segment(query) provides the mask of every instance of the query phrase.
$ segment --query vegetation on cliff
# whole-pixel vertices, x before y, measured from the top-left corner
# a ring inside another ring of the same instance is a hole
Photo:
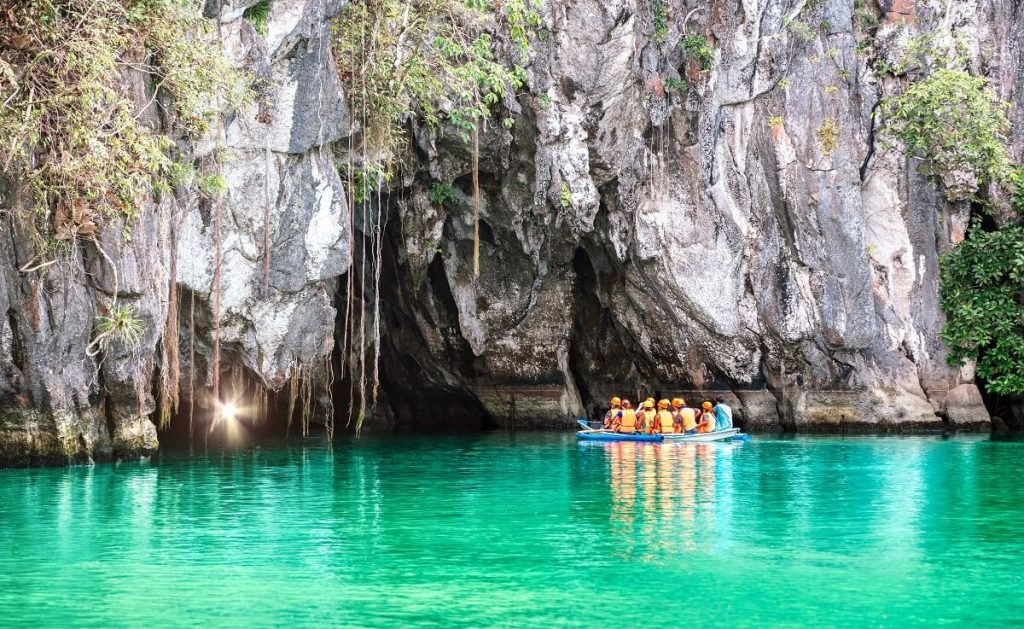
[[[948,317],[941,337],[951,349],[950,360],[953,365],[968,360],[977,361],[977,375],[984,379],[989,392],[1000,394],[1024,394],[1024,221],[1024,173],[1018,171],[1016,178],[1018,182],[1014,206],[1017,215],[1015,219],[994,230],[986,228],[980,218],[974,221],[965,240],[941,259],[941,305]]]
[[[0,138],[4,138],[0,168],[28,183],[40,226],[74,232],[88,219],[118,214],[135,216],[156,185],[175,182],[187,173],[170,158],[171,140],[149,121],[155,107],[179,130],[193,136],[204,132],[219,103],[217,96],[232,91],[238,75],[207,35],[211,24],[202,18],[198,4],[191,0],[35,0],[0,9],[0,41],[6,42],[8,50],[0,61]],[[130,76],[141,72],[148,80],[136,86]],[[140,106],[132,88],[149,100]],[[53,213],[62,204],[67,211]],[[64,222],[50,226],[53,218]]]
[[[1009,108],[986,84],[986,80],[962,70],[940,68],[923,79],[913,83],[901,94],[883,100],[882,111],[889,132],[901,140],[909,155],[926,161],[929,173],[943,181],[947,198],[952,201],[972,199],[980,185],[1007,182],[1012,174],[1012,167],[1006,146],[1010,125],[1006,115]]]
[[[347,179],[353,223],[371,227],[362,248],[353,247],[352,269],[358,268],[366,286],[355,286],[349,273],[342,336],[343,373],[346,368],[354,387],[349,398],[359,399],[359,409],[349,408],[359,432],[368,406],[376,400],[380,331],[376,296],[372,300],[372,311],[367,315],[365,299],[357,293],[378,295],[381,267],[382,223],[387,217],[380,207],[382,192],[406,157],[412,123],[433,131],[445,127],[454,131],[471,147],[474,236],[473,273],[479,275],[479,214],[481,205],[478,166],[480,129],[525,83],[531,33],[541,24],[536,0],[368,0],[346,4],[336,22],[333,45],[341,79],[351,104],[354,132],[341,166]],[[456,195],[450,182],[437,182],[432,188],[431,201],[443,203]],[[514,121],[507,112],[501,122],[508,128]],[[356,203],[364,216],[355,221]],[[372,358],[367,359],[368,348],[372,348]]]
[[[884,99],[881,108],[888,133],[900,140],[909,156],[924,160],[924,171],[941,183],[946,197],[950,202],[971,202],[978,211],[965,239],[941,258],[940,291],[941,306],[947,318],[941,337],[950,349],[949,362],[956,367],[972,360],[988,391],[997,394],[1024,394],[1024,223],[1024,169],[1013,165],[1007,146],[1010,124],[1007,116],[1010,106],[988,87],[985,79],[962,70],[940,67],[913,83],[901,94]],[[1012,207],[1001,212],[993,200],[1001,188],[1013,190]]]

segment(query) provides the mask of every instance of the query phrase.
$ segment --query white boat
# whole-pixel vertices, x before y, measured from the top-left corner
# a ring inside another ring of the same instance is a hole
[[[708,433],[687,434],[679,433],[666,433],[662,435],[664,442],[710,442],[728,440],[741,435],[739,428],[731,428],[731,429],[716,431]]]

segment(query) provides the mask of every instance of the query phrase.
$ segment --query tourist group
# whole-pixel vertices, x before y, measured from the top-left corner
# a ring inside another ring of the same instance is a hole
[[[724,397],[718,396],[715,403],[705,400],[699,408],[689,408],[683,398],[663,399],[655,404],[654,398],[648,398],[641,404],[639,409],[633,409],[631,402],[614,396],[611,400],[611,407],[603,420],[603,428],[621,433],[665,434],[670,433],[692,434],[705,433],[731,429],[733,424],[732,410],[725,402]]]

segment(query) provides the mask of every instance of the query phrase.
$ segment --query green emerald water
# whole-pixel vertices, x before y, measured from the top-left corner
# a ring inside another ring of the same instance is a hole
[[[202,456],[165,453],[147,463],[0,471],[0,626],[486,626],[553,627],[752,625],[904,626],[1020,624],[1024,619],[1024,442],[982,439],[900,438],[757,438],[746,444],[578,444],[571,435],[498,433],[466,437],[371,438],[340,444],[307,443]]]

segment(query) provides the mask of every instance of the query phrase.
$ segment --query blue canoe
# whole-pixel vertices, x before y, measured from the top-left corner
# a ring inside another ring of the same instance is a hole
[[[663,435],[631,434],[600,430],[589,430],[585,431],[581,430],[576,432],[577,439],[589,441],[627,441],[650,442],[660,442],[664,440]]]

